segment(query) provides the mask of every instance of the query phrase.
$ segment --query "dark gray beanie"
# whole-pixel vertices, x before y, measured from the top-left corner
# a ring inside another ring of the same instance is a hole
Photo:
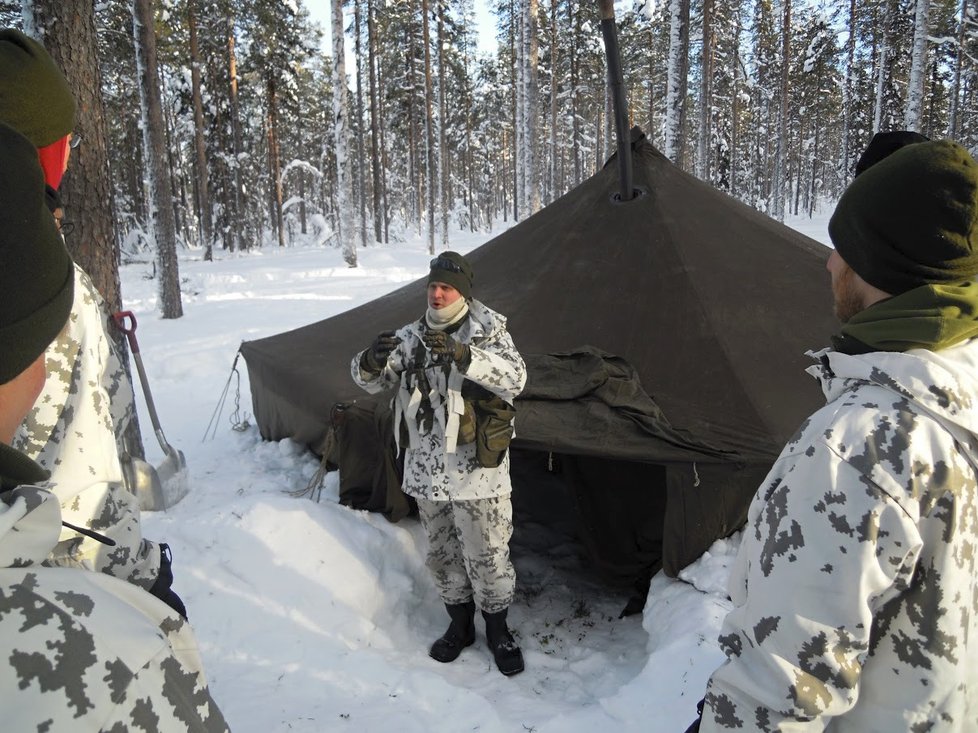
[[[978,165],[965,148],[947,140],[921,142],[904,146],[863,171],[844,192],[829,222],[829,233],[835,248],[848,265],[868,283],[892,295],[900,294],[920,285],[960,282],[978,275]]]
[[[465,300],[471,300],[474,275],[471,266],[461,254],[450,251],[446,251],[439,254],[430,264],[430,271],[427,283],[438,282],[447,284],[458,290]]]
[[[52,144],[73,131],[75,126],[76,105],[66,78],[43,46],[16,29],[0,29],[0,121],[21,132],[38,148]]]
[[[57,336],[67,321],[73,301],[74,267],[45,202],[45,188],[36,148],[28,139],[0,122],[0,384],[11,381],[33,363]]]

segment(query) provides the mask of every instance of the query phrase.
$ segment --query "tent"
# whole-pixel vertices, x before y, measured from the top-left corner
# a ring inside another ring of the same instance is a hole
[[[826,345],[833,328],[826,248],[672,166],[636,129],[633,134],[634,181],[642,195],[626,203],[617,198],[618,175],[612,164],[537,213],[468,254],[475,272],[474,296],[509,318],[509,329],[528,366],[528,385],[517,403],[516,436],[513,446],[514,506],[566,518],[568,507],[595,566],[617,579],[648,577],[661,566],[673,577],[712,544],[742,526],[749,501],[784,443],[821,400],[816,382],[805,374],[806,350]],[[423,313],[425,284],[423,278],[355,309],[317,323],[241,346],[249,371],[254,410],[263,438],[276,440],[289,437],[320,450],[338,403],[370,404],[371,398],[354,385],[349,374],[350,358],[379,331],[400,326]]]

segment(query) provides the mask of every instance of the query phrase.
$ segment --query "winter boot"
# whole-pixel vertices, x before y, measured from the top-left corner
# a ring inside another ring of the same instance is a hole
[[[524,660],[520,649],[507,626],[507,617],[508,609],[504,609],[495,613],[482,612],[486,626],[486,636],[489,647],[493,654],[499,671],[504,675],[509,676],[524,671]]]
[[[462,649],[473,644],[475,640],[475,629],[474,625],[475,603],[471,600],[461,604],[446,604],[446,608],[451,619],[450,625],[444,635],[433,643],[430,649],[429,654],[432,658],[440,662],[446,663],[454,661],[460,654]]]

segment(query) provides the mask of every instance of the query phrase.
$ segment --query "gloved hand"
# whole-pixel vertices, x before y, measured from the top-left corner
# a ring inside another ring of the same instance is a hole
[[[471,354],[469,346],[456,340],[449,334],[443,331],[427,330],[423,336],[423,342],[438,362],[448,362],[453,361],[462,366],[467,366],[471,359]]]
[[[363,361],[363,366],[372,372],[380,372],[385,364],[392,351],[401,343],[402,339],[396,336],[394,331],[383,331],[374,340],[370,347],[364,352]]]

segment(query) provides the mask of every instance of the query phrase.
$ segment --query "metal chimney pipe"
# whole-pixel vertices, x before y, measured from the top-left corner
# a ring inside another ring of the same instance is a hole
[[[614,0],[598,0],[601,18],[601,25],[606,51],[609,84],[611,88],[618,145],[618,155],[619,175],[621,192],[619,197],[623,201],[629,201],[634,197],[633,180],[632,155],[628,122],[628,114],[614,11]]]

